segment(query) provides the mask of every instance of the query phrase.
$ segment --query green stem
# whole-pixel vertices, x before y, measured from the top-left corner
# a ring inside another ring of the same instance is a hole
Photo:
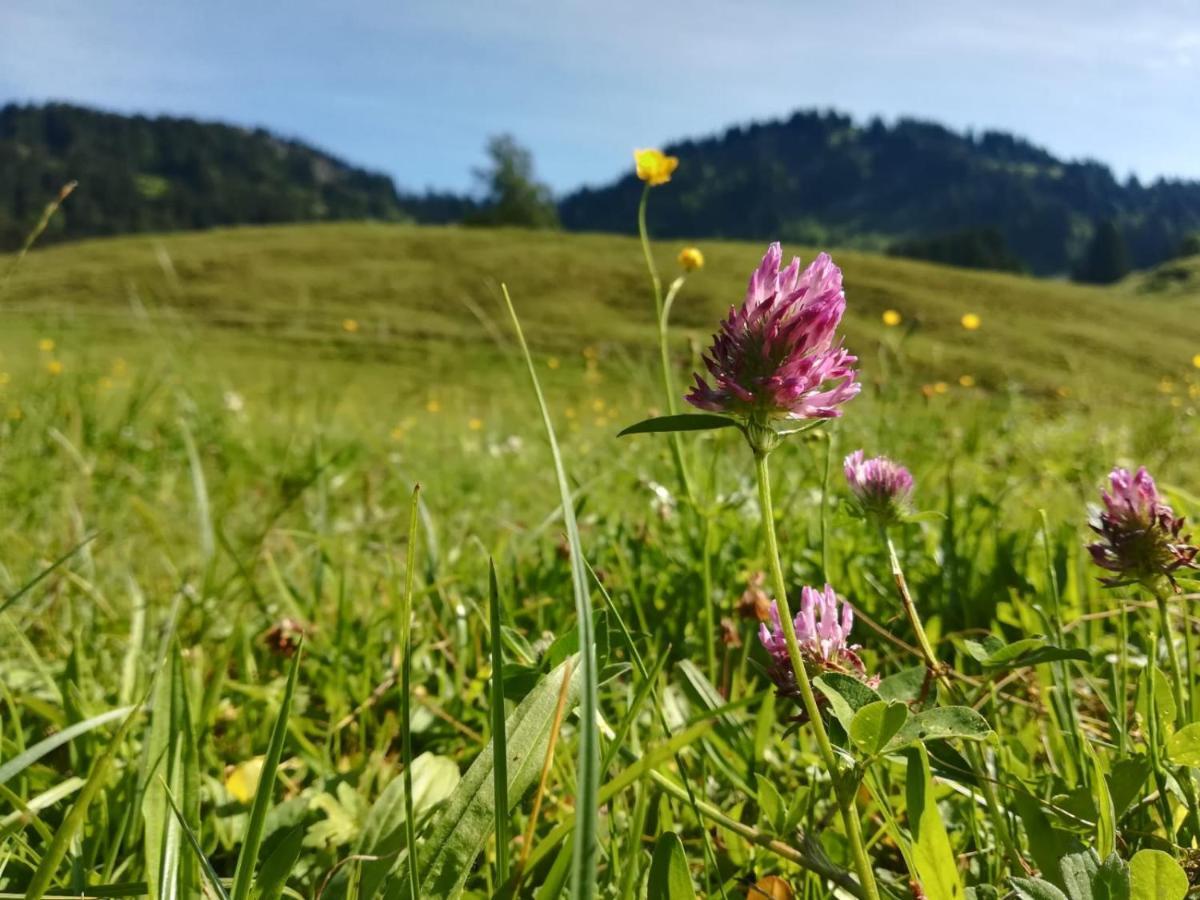
[[[963,696],[950,676],[949,669],[938,660],[936,653],[923,627],[922,621],[912,597],[892,539],[886,527],[881,527],[881,532],[889,557],[891,571],[904,611],[916,638],[929,676],[937,679],[945,688],[951,697],[961,701]],[[967,759],[977,780],[998,839],[1003,843],[1010,857],[1019,865],[1020,854],[1013,841],[997,796],[994,784],[986,767],[983,756],[978,747],[972,743],[967,746]]]
[[[1172,689],[1176,710],[1176,722],[1187,721],[1183,685],[1183,674],[1174,638],[1166,596],[1160,585],[1153,585],[1151,591],[1155,598],[1160,620],[1160,625],[1166,646],[1172,681]]]
[[[706,513],[702,517],[703,541],[702,552],[702,580],[704,596],[703,614],[705,631],[707,636],[705,643],[709,680],[714,684],[719,684],[719,674],[717,666],[716,645],[716,626],[713,593],[712,570],[712,516]]]
[[[879,900],[879,895],[870,861],[867,855],[855,806],[853,786],[843,781],[838,768],[837,759],[824,724],[799,647],[787,598],[787,586],[783,573],[777,541],[767,458],[768,453],[755,451],[756,471],[759,497],[780,622],[784,632],[788,653],[805,710],[812,726],[823,762],[832,780],[855,867],[865,897],[869,900]]]
[[[660,277],[652,254],[646,220],[646,211],[650,188],[647,183],[641,198],[637,214],[639,235],[646,266],[650,276],[653,294],[664,392],[668,413],[674,415],[678,409],[670,362],[668,325]],[[670,438],[673,459],[680,483],[689,502],[695,507],[695,497],[684,457],[681,439],[679,433],[671,433]],[[672,287],[670,297],[671,301],[682,282],[677,281]]]

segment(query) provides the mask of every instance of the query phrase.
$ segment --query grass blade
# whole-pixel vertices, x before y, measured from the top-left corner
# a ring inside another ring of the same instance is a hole
[[[494,766],[493,782],[495,801],[496,879],[499,884],[507,883],[509,870],[508,849],[507,738],[504,713],[502,628],[499,590],[494,560],[489,559],[489,585],[491,644],[491,719]]]
[[[96,759],[75,803],[59,828],[33,876],[25,894],[25,900],[41,900],[49,888],[51,882],[71,843],[84,826],[90,804],[102,788],[112,761],[137,717],[141,703],[128,713],[114,737],[100,756]]]
[[[271,734],[265,759],[254,799],[246,832],[238,858],[231,896],[232,900],[248,900],[254,877],[254,872],[266,822],[266,816],[271,803],[274,785],[286,735],[288,718],[296,684],[303,646],[297,648],[290,668],[282,702]]]
[[[179,828],[186,838],[200,867],[217,897],[221,900],[229,900],[229,896],[207,857],[204,853],[198,838],[193,829],[189,826],[172,793],[164,780],[161,785]]]
[[[579,752],[577,766],[576,826],[571,878],[571,895],[578,900],[590,900],[595,893],[597,867],[600,764],[599,739],[597,724],[598,700],[598,683],[590,599],[586,572],[570,488],[547,405],[536,372],[535,366],[506,286],[501,287],[536,395],[552,456],[561,498],[564,524],[568,542],[580,648],[582,691],[580,702]]]
[[[77,737],[130,714],[137,707],[133,706],[124,706],[98,715],[74,724],[46,738],[0,766],[0,785],[4,784],[46,755]]]
[[[405,831],[407,851],[406,859],[410,897],[415,900],[415,888],[419,883],[418,862],[416,848],[416,831],[413,798],[413,765],[410,709],[411,683],[411,630],[417,539],[420,505],[420,484],[414,486],[411,502],[405,577],[405,588],[399,613],[400,619],[398,631],[399,651],[402,655],[401,668],[401,731],[403,774],[405,790]]]
[[[27,582],[15,592],[0,602],[0,614],[6,611],[23,597],[38,584],[90,543],[97,535],[93,533],[85,538]]]

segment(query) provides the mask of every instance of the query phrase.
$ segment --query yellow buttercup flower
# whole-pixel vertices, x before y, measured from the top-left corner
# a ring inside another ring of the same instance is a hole
[[[480,431],[484,426],[482,419],[475,417],[477,418],[471,418],[468,422],[468,428],[472,431]]]
[[[889,327],[894,327],[900,325],[902,321],[902,316],[899,311],[892,309],[887,309],[882,314],[882,323]]]
[[[962,316],[961,320],[961,324],[963,328],[969,331],[973,331],[979,329],[981,322],[980,316],[974,313],[967,313]]]
[[[1200,354],[1193,355],[1192,362],[1194,367],[1200,368]]]
[[[974,377],[968,374],[960,375],[959,382],[960,386],[967,388],[973,387],[976,383]]]
[[[50,338],[43,338],[38,341],[38,347],[41,352],[52,352],[55,348],[56,345],[54,340]]]
[[[46,369],[49,374],[56,376],[62,374],[64,367],[62,362],[58,360],[52,360],[47,363]]]
[[[435,414],[440,412],[441,408],[440,402],[436,399],[429,399],[426,404],[426,411]]]
[[[695,247],[685,247],[679,254],[678,261],[681,267],[686,271],[692,271],[700,269],[704,266],[704,257],[701,251]]]
[[[343,330],[348,333],[356,333],[359,329],[359,323],[354,318],[347,318],[343,320],[342,325]]]
[[[672,174],[678,165],[678,159],[672,156],[668,156],[658,149],[635,149],[634,154],[637,177],[651,186],[661,185],[669,182]]]
[[[946,382],[936,382],[933,386],[934,392],[938,394],[945,394],[949,390],[948,386]]]
[[[264,760],[261,756],[251,759],[232,767],[227,773],[224,780],[225,788],[236,801],[244,805],[250,803],[255,796],[264,766]]]
[[[556,370],[559,369],[561,364],[559,359],[556,357],[550,357],[547,361],[547,367],[552,370]]]

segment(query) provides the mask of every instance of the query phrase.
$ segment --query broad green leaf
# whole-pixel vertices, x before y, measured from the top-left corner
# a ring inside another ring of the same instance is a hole
[[[1012,799],[1013,805],[1028,836],[1029,853],[1037,867],[1048,877],[1059,879],[1060,861],[1080,845],[1079,839],[1074,835],[1053,827],[1042,806],[1035,798],[1020,791],[1015,791]]]
[[[356,854],[381,857],[362,863],[360,888],[363,896],[372,896],[399,861],[401,851],[407,848],[406,831],[406,778],[398,777],[388,783],[368,812],[356,844]],[[450,758],[424,752],[413,761],[411,776],[413,795],[412,807],[417,826],[422,824],[436,808],[450,797],[461,780],[458,765]]]
[[[1007,644],[996,637],[990,635],[980,641],[964,640],[963,645],[967,653],[988,669],[1011,669],[1065,660],[1090,661],[1092,657],[1086,650],[1056,647],[1047,643],[1045,637],[1037,636],[1023,639]]]
[[[1092,894],[1093,900],[1131,900],[1131,876],[1129,866],[1114,852],[1106,858],[1095,875],[1092,882]]]
[[[884,700],[900,701],[909,704],[915,704],[924,697],[923,708],[933,704],[937,696],[937,687],[936,680],[930,677],[928,669],[923,665],[917,665],[902,670],[881,680],[875,691]]]
[[[813,680],[813,686],[829,700],[831,711],[848,735],[855,713],[864,706],[880,700],[879,695],[871,688],[855,678],[838,673],[826,673]]]
[[[959,739],[980,741],[988,739],[993,733],[986,721],[980,714],[968,707],[950,706],[930,709],[909,717],[886,749],[893,751],[918,743],[936,740]]]
[[[1094,900],[1092,889],[1094,879],[1099,870],[1100,858],[1094,849],[1088,848],[1085,850],[1065,856],[1058,862],[1062,883],[1070,900]]]
[[[1187,875],[1175,859],[1163,851],[1151,849],[1143,849],[1134,855],[1130,862],[1131,900],[1183,900],[1188,892],[1189,884]]]
[[[1018,900],[1071,900],[1058,887],[1040,878],[1012,878],[1014,893]]]
[[[859,709],[852,719],[849,731],[849,737],[860,750],[869,756],[875,756],[883,750],[906,722],[909,714],[907,706],[901,702],[891,702],[880,700],[869,704]]]
[[[655,843],[648,879],[647,900],[694,900],[696,894],[689,870],[683,846],[677,834],[669,831],[662,834]]]
[[[1200,767],[1200,723],[1194,723],[1186,726],[1172,735],[1167,741],[1166,746],[1167,754],[1171,761],[1178,765],[1193,767]]]
[[[490,743],[469,768],[434,821],[430,832],[420,845],[419,860],[420,884],[414,895],[424,900],[456,896],[462,888],[491,831],[494,820],[493,753]],[[573,658],[549,672],[507,718],[509,800],[510,806],[517,804],[537,779],[549,744],[550,731],[566,669],[577,661]],[[384,891],[387,896],[408,897],[406,873],[402,871],[386,880]],[[568,714],[579,702],[582,678],[578,669],[573,667],[565,707]]]
[[[650,418],[627,427],[618,433],[618,437],[639,434],[699,431],[741,426],[736,420],[723,416],[711,414],[679,414]]]
[[[255,886],[255,900],[278,900],[281,896],[289,876],[293,870],[302,848],[305,831],[304,825],[296,825],[274,840],[274,845],[264,859],[257,876]]]
[[[757,799],[759,807],[761,820],[766,822],[770,830],[778,833],[784,820],[785,812],[784,803],[778,791],[768,776],[761,773],[757,775]]]
[[[965,892],[957,866],[956,858],[941,818],[934,795],[928,757],[924,747],[919,744],[908,755],[906,786],[907,814],[912,841],[911,852],[915,875],[929,900],[964,900]]]

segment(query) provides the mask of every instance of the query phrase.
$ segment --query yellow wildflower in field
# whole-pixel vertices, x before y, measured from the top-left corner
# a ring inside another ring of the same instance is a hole
[[[704,257],[702,252],[696,247],[686,247],[680,251],[678,258],[679,265],[686,271],[694,271],[700,269],[704,266]]]
[[[556,370],[559,369],[561,364],[559,359],[556,357],[550,357],[547,361],[547,367],[552,370]]]
[[[574,407],[566,407],[564,410],[564,414],[567,419],[572,419],[576,418],[577,413]]]
[[[477,417],[474,417],[468,420],[468,428],[472,431],[478,431],[482,430],[484,425],[483,420]]]
[[[64,367],[62,362],[56,359],[49,361],[46,366],[46,370],[50,375],[55,376],[61,375],[64,370]]]
[[[944,394],[948,392],[949,388],[946,382],[939,381],[934,384],[933,387],[934,392],[938,394]]]
[[[979,315],[974,313],[965,313],[961,319],[961,324],[963,328],[969,331],[978,330],[981,324],[981,319]]]
[[[889,327],[894,327],[900,325],[902,321],[902,316],[899,311],[892,309],[888,309],[883,312],[881,317],[883,324]]]
[[[114,383],[111,377],[107,376],[102,376],[98,381],[98,386],[100,390],[107,391],[111,389]]]
[[[38,347],[41,352],[52,352],[55,348],[56,344],[54,340],[50,338],[43,338],[38,341]]]
[[[598,413],[603,413],[605,409],[605,401],[601,398],[595,398],[592,403],[592,409]]]
[[[357,320],[352,318],[345,318],[342,323],[342,329],[348,333],[357,333],[359,329],[359,324]]]
[[[1174,393],[1175,389],[1175,382],[1170,378],[1165,376],[1159,380],[1158,389],[1161,393],[1168,394]]]
[[[970,388],[975,386],[975,380],[973,376],[968,374],[965,374],[960,376],[958,380],[960,385],[965,388]]]
[[[655,186],[668,183],[678,164],[678,158],[669,156],[657,149],[635,149],[634,154],[637,177],[651,186]]]
[[[441,403],[436,399],[432,398],[427,401],[425,408],[427,412],[434,414],[439,413],[441,409]]]
[[[235,800],[242,804],[248,804],[254,798],[261,776],[264,765],[264,759],[260,756],[239,764],[230,768],[225,776],[224,783],[226,789]]]
[[[1191,384],[1188,388],[1188,393],[1190,398],[1195,399],[1200,398],[1200,384]]]
[[[1200,354],[1193,355],[1192,362],[1194,367],[1200,368]]]
[[[6,372],[0,372],[0,386],[7,385],[10,381],[10,375]]]
[[[402,425],[397,425],[391,430],[390,435],[392,441],[399,442],[405,438],[406,434],[406,430]]]

